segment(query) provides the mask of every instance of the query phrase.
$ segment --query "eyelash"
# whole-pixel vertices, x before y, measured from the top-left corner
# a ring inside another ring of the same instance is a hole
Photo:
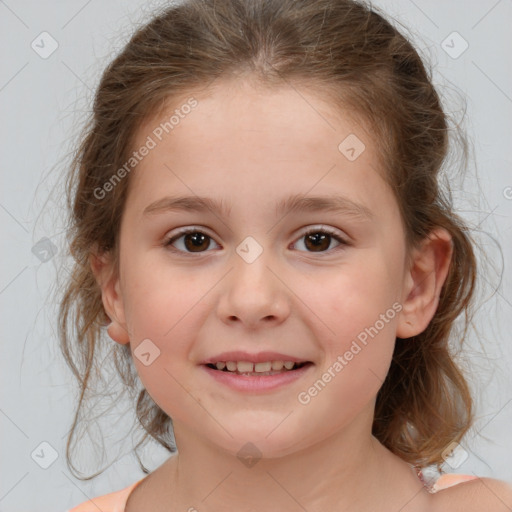
[[[309,235],[322,233],[330,236],[340,243],[339,245],[333,249],[324,251],[320,251],[316,254],[323,254],[331,252],[335,252],[339,250],[343,250],[344,246],[348,246],[351,244],[343,238],[334,230],[326,228],[312,228],[301,235],[298,239],[299,240]],[[188,234],[196,233],[205,234],[210,240],[214,239],[206,233],[200,230],[202,229],[191,227],[193,228],[187,228],[179,232],[171,238],[166,238],[163,242],[163,246],[174,252],[181,254],[191,254],[199,255],[209,251],[208,250],[195,253],[176,249],[171,245],[177,240]],[[308,252],[315,255],[315,251],[300,251],[303,252]]]

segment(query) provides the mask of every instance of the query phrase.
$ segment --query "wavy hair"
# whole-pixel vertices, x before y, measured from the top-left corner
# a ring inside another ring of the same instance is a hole
[[[468,384],[449,347],[455,320],[464,312],[464,338],[469,324],[477,269],[472,239],[464,221],[455,214],[448,195],[440,188],[440,173],[449,151],[449,123],[424,62],[408,39],[370,4],[351,0],[187,0],[167,6],[134,34],[116,58],[106,67],[95,94],[93,111],[71,165],[66,184],[68,206],[70,210],[68,240],[74,266],[61,299],[59,315],[59,331],[61,351],[79,383],[80,396],[65,452],[70,468],[70,448],[81,408],[87,400],[87,391],[100,373],[100,352],[111,342],[102,334],[109,319],[104,310],[100,290],[90,267],[89,256],[94,247],[117,254],[119,230],[130,178],[124,178],[113,188],[108,200],[97,199],[95,189],[107,182],[129,157],[138,127],[166,104],[218,79],[248,77],[271,89],[286,84],[305,84],[327,96],[335,106],[348,108],[364,120],[381,152],[385,178],[396,196],[405,228],[408,250],[417,245],[437,226],[445,228],[453,237],[453,255],[447,279],[443,285],[438,308],[427,329],[412,340],[397,339],[389,372],[377,396],[372,434],[392,452],[415,466],[443,463],[442,452],[452,442],[460,440],[473,423],[473,404]],[[137,379],[128,345],[114,347],[114,363],[122,383],[136,398],[136,415],[146,434],[135,450],[150,436],[171,453],[177,450],[173,442],[172,420],[143,389],[136,393]]]

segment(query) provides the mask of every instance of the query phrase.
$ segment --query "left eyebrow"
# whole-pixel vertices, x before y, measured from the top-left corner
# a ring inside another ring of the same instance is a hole
[[[375,220],[375,214],[367,207],[348,198],[341,196],[312,196],[308,197],[298,194],[280,201],[276,204],[275,213],[277,216],[289,213],[307,211],[311,212],[326,211],[350,216],[367,220]],[[212,211],[220,214],[229,217],[231,213],[231,207],[228,207],[224,201],[206,197],[194,196],[166,196],[148,205],[143,211],[143,215],[150,215],[172,211],[188,211],[203,212]]]
[[[303,195],[297,194],[277,203],[276,210],[276,215],[280,215],[289,213],[305,211],[313,212],[320,211],[327,211],[368,220],[374,220],[375,215],[369,208],[346,197],[340,196],[311,196],[307,197]]]

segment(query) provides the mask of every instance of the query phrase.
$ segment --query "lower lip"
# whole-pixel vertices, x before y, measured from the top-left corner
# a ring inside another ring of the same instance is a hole
[[[313,363],[308,363],[298,369],[288,371],[273,375],[251,376],[246,376],[213,369],[205,365],[201,365],[206,372],[219,382],[235,390],[249,392],[270,391],[291,383],[299,379],[313,367]]]

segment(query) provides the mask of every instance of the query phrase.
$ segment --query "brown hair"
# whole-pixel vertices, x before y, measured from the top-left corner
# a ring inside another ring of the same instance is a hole
[[[476,261],[469,232],[438,185],[438,174],[449,152],[448,121],[424,63],[409,41],[370,5],[350,0],[186,0],[161,12],[135,33],[118,57],[105,70],[96,93],[92,117],[74,159],[67,181],[68,205],[71,211],[69,239],[74,265],[60,308],[59,324],[62,353],[80,384],[80,397],[67,445],[67,461],[70,466],[70,446],[87,390],[100,373],[99,349],[112,344],[101,333],[109,320],[103,308],[100,291],[90,267],[89,256],[94,247],[117,254],[120,222],[130,180],[128,175],[113,188],[107,199],[98,199],[95,193],[129,158],[134,135],[143,121],[161,110],[169,101],[205,87],[217,78],[239,78],[245,75],[270,88],[285,84],[307,84],[339,106],[349,106],[363,121],[381,150],[387,180],[395,194],[405,226],[408,250],[417,245],[434,228],[441,225],[453,236],[453,256],[448,276],[442,290],[438,308],[427,329],[412,340],[397,339],[390,371],[377,397],[373,433],[386,447],[406,461],[419,466],[443,463],[442,452],[452,441],[459,441],[473,423],[472,401],[467,382],[448,349],[456,318],[464,311],[463,341],[469,324],[476,273]],[[175,449],[171,433],[172,421],[143,388],[137,396],[136,415],[146,434],[135,450],[150,436],[172,453]],[[113,344],[113,360],[125,388],[134,392],[137,381],[129,346]]]

